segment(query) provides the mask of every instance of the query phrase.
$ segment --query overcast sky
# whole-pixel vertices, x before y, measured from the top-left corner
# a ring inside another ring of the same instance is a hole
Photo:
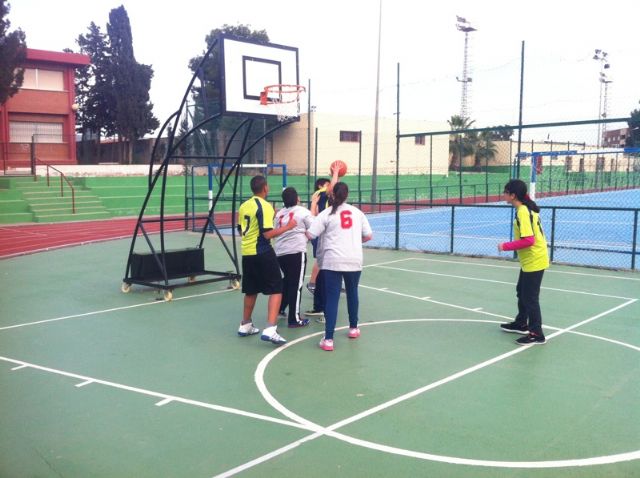
[[[381,94],[380,114],[391,117],[396,109],[396,70],[400,63],[400,111],[403,116],[443,122],[460,111],[461,85],[455,79],[462,74],[464,34],[456,30],[456,15],[464,17],[478,30],[471,34],[470,62],[473,81],[470,85],[470,114],[478,126],[518,123],[521,41],[525,41],[524,123],[594,119],[598,118],[600,63],[592,59],[596,48],[606,51],[611,62],[608,117],[625,117],[640,105],[640,44],[637,40],[640,0],[613,0],[602,4],[544,0],[525,2],[483,0],[439,2],[408,0],[383,0],[382,19]],[[378,0],[352,0],[294,1],[217,0],[145,1],[65,0],[12,0],[9,18],[13,27],[25,31],[29,48],[52,50],[78,49],[75,39],[94,21],[106,32],[109,11],[123,3],[131,21],[136,60],[154,68],[151,93],[154,111],[161,123],[177,108],[190,77],[187,61],[205,50],[205,35],[224,24],[247,24],[255,30],[266,29],[272,43],[299,47],[301,84],[312,83],[311,100],[317,111],[374,115],[378,29]]]

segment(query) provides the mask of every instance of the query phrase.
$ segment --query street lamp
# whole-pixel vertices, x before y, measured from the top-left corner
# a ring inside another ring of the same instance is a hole
[[[593,59],[600,63],[599,81],[600,85],[599,98],[598,119],[600,120],[606,116],[606,109],[608,84],[612,81],[606,79],[607,78],[604,70],[609,69],[610,65],[608,62],[608,53],[599,49],[595,49]],[[599,121],[598,126],[597,147],[600,148],[602,135],[604,134],[604,130],[601,130],[603,124]],[[603,85],[605,85],[604,90],[605,91],[604,104],[603,103]]]

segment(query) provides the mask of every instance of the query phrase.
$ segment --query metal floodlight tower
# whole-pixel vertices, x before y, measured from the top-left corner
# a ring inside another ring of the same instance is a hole
[[[608,117],[608,102],[609,84],[613,82],[613,80],[608,79],[604,73],[600,79],[601,85],[604,85],[603,101],[602,112],[602,118],[605,119]],[[607,127],[607,123],[602,123],[602,132],[601,134],[603,138],[606,136]]]
[[[456,16],[457,21],[456,26],[457,30],[464,32],[465,37],[464,42],[464,55],[462,77],[456,77],[458,82],[462,83],[461,107],[460,114],[462,119],[469,119],[469,85],[472,81],[472,77],[470,75],[470,69],[468,55],[469,57],[469,33],[476,31],[465,18],[458,16]]]
[[[600,84],[598,113],[598,119],[606,118],[607,114],[608,98],[608,84],[613,81],[608,80],[604,70],[609,69],[610,65],[608,62],[608,53],[599,49],[595,49],[593,59],[600,62],[599,82]],[[600,148],[602,143],[602,138],[606,130],[606,124],[598,123],[597,147]]]

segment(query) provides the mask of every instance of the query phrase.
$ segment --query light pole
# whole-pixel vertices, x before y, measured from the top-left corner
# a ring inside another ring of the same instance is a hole
[[[456,77],[458,82],[462,83],[461,105],[460,116],[463,120],[469,118],[469,100],[468,83],[472,83],[472,78],[470,75],[470,69],[468,57],[469,51],[469,33],[476,31],[478,30],[472,27],[470,23],[464,17],[456,16],[457,21],[456,26],[457,30],[461,31],[465,34],[464,47],[464,53],[462,77]]]
[[[372,169],[372,180],[371,195],[370,200],[374,205],[376,201],[377,177],[378,153],[378,139],[379,117],[379,106],[380,84],[380,69],[381,47],[382,12],[382,0],[379,0],[379,7],[378,39],[377,56],[376,90],[375,103],[374,128],[373,148]]]
[[[600,79],[601,85],[604,85],[603,103],[602,110],[602,118],[605,119],[608,117],[608,98],[609,84],[613,82],[613,81],[607,78],[606,74],[602,73]],[[607,129],[607,123],[602,123],[602,137],[605,138]]]
[[[599,49],[595,49],[593,59],[600,62],[600,70],[599,77],[600,87],[599,96],[598,119],[600,120],[606,116],[606,108],[603,115],[603,85],[605,85],[605,106],[606,104],[606,93],[608,81],[604,70],[611,68],[608,62],[608,53]],[[601,145],[601,139],[603,134],[601,121],[598,125],[597,148],[599,149]]]

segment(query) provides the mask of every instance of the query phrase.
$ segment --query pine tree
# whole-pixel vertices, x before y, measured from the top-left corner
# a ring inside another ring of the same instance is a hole
[[[120,6],[109,13],[109,21],[107,28],[111,58],[111,66],[113,93],[115,109],[114,121],[115,133],[127,142],[126,158],[128,163],[132,162],[133,141],[158,128],[159,123],[152,112],[153,105],[149,100],[149,93],[153,71],[151,66],[138,63],[135,59],[133,48],[133,42],[129,17],[124,7]]]
[[[6,17],[10,10],[10,5],[4,0],[0,0],[0,105],[5,103],[7,99],[14,95],[22,85],[24,76],[24,69],[20,68],[26,57],[26,38],[24,33],[19,28],[9,34],[10,22]]]
[[[115,129],[113,113],[115,109],[113,92],[110,57],[106,40],[106,36],[95,23],[91,22],[85,35],[79,35],[76,41],[80,48],[81,53],[89,55],[91,59],[91,65],[76,69],[77,89],[77,101],[80,107],[78,111],[78,121],[80,132],[85,136],[89,133],[95,140],[97,161],[100,161],[100,139],[102,134],[108,135],[113,133]]]

